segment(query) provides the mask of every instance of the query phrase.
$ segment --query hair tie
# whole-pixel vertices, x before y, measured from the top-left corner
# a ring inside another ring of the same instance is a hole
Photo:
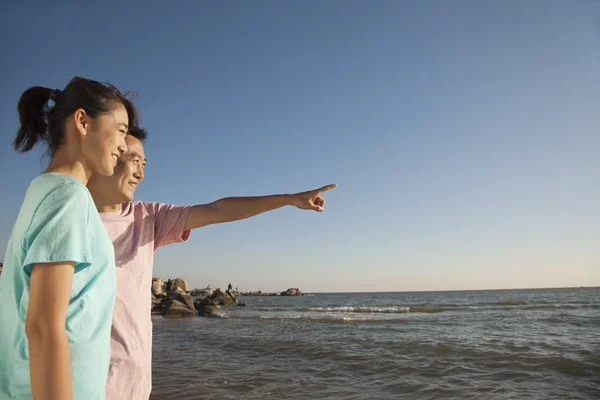
[[[56,103],[58,99],[62,92],[58,89],[55,89],[51,91],[50,97],[49,99]]]

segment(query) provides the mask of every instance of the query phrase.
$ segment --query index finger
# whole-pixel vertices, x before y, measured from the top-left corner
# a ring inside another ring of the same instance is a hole
[[[332,184],[324,186],[317,191],[321,192],[325,192],[328,191],[337,187],[337,185],[335,184]]]

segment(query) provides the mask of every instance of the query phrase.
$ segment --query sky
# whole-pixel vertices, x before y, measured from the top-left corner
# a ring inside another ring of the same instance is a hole
[[[224,197],[299,192],[335,182],[339,186],[325,195],[327,202],[324,214],[287,207],[243,221],[196,229],[187,243],[170,246],[157,251],[153,274],[164,279],[182,277],[193,287],[226,287],[229,282],[243,290],[277,291],[296,286],[305,292],[445,290],[583,286],[600,286],[600,2],[595,0],[467,1],[219,1],[142,1],[57,4],[9,0],[0,4],[0,78],[0,154],[3,202],[0,211],[0,251],[3,255],[28,183],[45,168],[41,153],[17,154],[11,147],[18,124],[16,105],[21,92],[36,85],[62,89],[74,75],[113,83],[122,90],[136,90],[142,125],[148,129],[146,178],[136,193],[136,199],[186,205],[205,203]]]

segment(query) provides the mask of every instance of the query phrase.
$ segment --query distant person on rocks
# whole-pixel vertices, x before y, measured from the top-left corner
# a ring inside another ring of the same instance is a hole
[[[133,127],[126,138],[128,151],[119,161],[112,177],[93,175],[88,183],[88,187],[115,248],[117,279],[117,292],[113,318],[110,369],[107,384],[107,399],[147,400],[151,392],[151,372],[152,338],[151,303],[147,292],[151,286],[154,252],[161,247],[174,243],[187,241],[192,229],[213,224],[236,221],[252,217],[265,212],[290,205],[304,210],[323,211],[325,202],[321,194],[336,187],[332,184],[315,190],[289,195],[277,195],[254,197],[234,197],[221,199],[211,203],[191,206],[181,206],[152,202],[133,201],[136,188],[144,178],[146,159],[142,142],[146,136],[146,131]]]

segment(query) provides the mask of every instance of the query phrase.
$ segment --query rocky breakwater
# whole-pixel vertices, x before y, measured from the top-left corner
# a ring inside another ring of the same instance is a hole
[[[218,316],[217,312],[218,308],[234,305],[243,305],[237,303],[236,297],[237,293],[232,289],[230,284],[228,289],[224,292],[219,288],[215,289],[208,288],[202,289],[195,289],[188,293],[188,284],[184,279],[178,278],[164,282],[159,278],[154,277],[152,281],[151,295],[152,307],[152,315],[161,315],[167,318],[173,318],[192,317],[196,315],[205,316]]]
[[[151,298],[152,304],[152,315],[162,315],[167,318],[171,318],[192,317],[196,315],[196,309],[192,298],[188,291],[187,281],[178,278],[164,282],[159,278],[153,278]]]
[[[213,293],[209,295],[202,299],[197,299],[194,303],[195,307],[198,312],[199,316],[213,316],[218,314],[217,311],[219,307],[230,306],[234,304],[240,305],[242,304],[237,304],[237,300],[235,292],[228,290],[224,292],[220,289],[215,289]]]
[[[205,316],[213,316],[217,317],[222,316],[218,311],[221,307],[242,306],[246,305],[242,303],[238,303],[237,295],[250,296],[303,296],[302,292],[297,288],[291,288],[282,292],[270,293],[254,292],[240,293],[229,284],[228,289],[224,291],[219,288],[211,290],[210,286],[204,289],[195,289],[189,292],[187,282],[182,278],[170,279],[165,282],[158,278],[153,278],[151,291],[152,311],[152,315],[161,315],[167,318],[172,318],[191,317],[196,315]]]
[[[290,288],[285,291],[281,292],[281,291],[273,293],[265,293],[261,291],[240,293],[243,296],[303,296],[303,294],[299,288]]]

